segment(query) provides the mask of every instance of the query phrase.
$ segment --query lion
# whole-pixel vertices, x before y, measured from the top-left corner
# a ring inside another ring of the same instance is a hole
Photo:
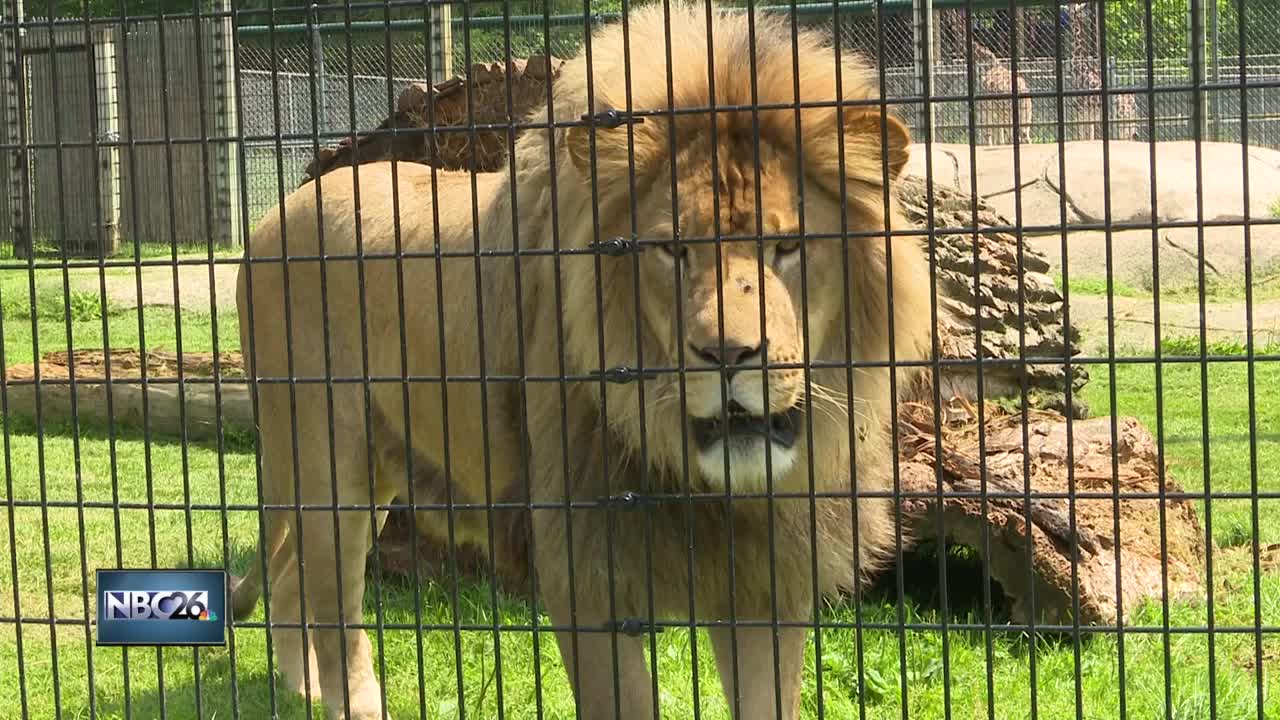
[[[323,700],[332,717],[382,717],[384,709],[365,631],[342,625],[362,623],[366,552],[395,496],[414,498],[418,522],[438,538],[532,565],[537,599],[551,619],[582,717],[651,718],[656,697],[645,661],[645,635],[661,623],[707,627],[727,698],[737,718],[798,715],[805,641],[822,596],[850,586],[890,558],[895,544],[891,427],[896,396],[930,355],[929,263],[892,199],[911,144],[907,127],[879,102],[874,74],[863,59],[836,56],[824,35],[762,12],[755,17],[698,3],[651,4],[594,33],[587,53],[566,64],[550,98],[515,144],[511,172],[462,174],[408,163],[370,163],[327,175],[297,189],[253,232],[237,286],[240,328],[258,408],[265,545],[233,595],[237,618],[251,613],[267,575],[272,639],[286,685]],[[591,120],[608,109],[624,112],[617,125]]]

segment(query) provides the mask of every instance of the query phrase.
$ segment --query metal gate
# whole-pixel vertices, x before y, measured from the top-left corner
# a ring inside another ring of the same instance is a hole
[[[29,243],[36,249],[64,250],[71,255],[109,254],[115,251],[118,228],[117,189],[119,171],[115,147],[101,147],[98,142],[111,137],[110,98],[107,89],[115,83],[101,74],[115,74],[109,62],[112,46],[110,28],[98,28],[86,35],[84,28],[30,28],[21,47],[21,60],[27,86],[29,139],[30,231],[15,238],[19,254]]]

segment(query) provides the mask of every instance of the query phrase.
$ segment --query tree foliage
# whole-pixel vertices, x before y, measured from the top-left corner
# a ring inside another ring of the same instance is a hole
[[[1191,6],[1189,0],[1114,0],[1105,3],[1106,13],[1107,54],[1121,60],[1143,61],[1148,57],[1147,38],[1147,9],[1149,5],[1152,43],[1151,54],[1155,59],[1168,60],[1187,59],[1190,51],[1190,18]],[[1218,53],[1223,56],[1236,56],[1240,54],[1240,8],[1245,3],[1245,53],[1250,55],[1280,53],[1280,0],[1217,0]],[[1212,52],[1212,4],[1205,3],[1204,25],[1206,52]]]

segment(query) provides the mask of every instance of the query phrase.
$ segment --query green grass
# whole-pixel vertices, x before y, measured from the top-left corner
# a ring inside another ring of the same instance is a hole
[[[1204,296],[1207,302],[1241,301],[1246,299],[1245,285],[1241,276],[1229,279],[1208,274],[1205,281]],[[1255,270],[1253,280],[1253,301],[1258,302],[1280,297],[1280,267],[1269,265]],[[1105,297],[1108,293],[1108,283],[1106,277],[1072,276],[1069,286],[1071,297],[1083,295]],[[1176,284],[1165,284],[1161,289],[1160,296],[1163,301],[1176,302],[1198,302],[1201,295],[1198,280]],[[1138,286],[1120,279],[1112,279],[1110,291],[1114,297],[1134,298],[1149,300],[1153,299],[1153,291],[1149,280]],[[1058,286],[1063,286],[1060,274],[1055,280]]]
[[[257,495],[252,443],[234,438],[221,456],[211,445],[182,445],[124,430],[112,441],[98,428],[40,427],[13,421],[5,428],[8,468],[1,496],[16,502],[0,507],[0,671],[0,718],[89,717],[159,717],[207,717],[269,717],[273,698],[265,638],[261,629],[236,629],[233,647],[192,650],[95,648],[84,627],[95,567],[224,566],[243,572],[258,533],[256,513],[59,507],[55,503],[223,503],[254,503]],[[1157,602],[1140,607],[1123,639],[1110,632],[1085,634],[1078,646],[1070,637],[1036,637],[1001,629],[1007,610],[998,604],[993,631],[951,629],[945,636],[937,630],[864,630],[822,629],[822,704],[827,718],[902,718],[904,680],[909,718],[954,718],[1028,718],[1033,687],[1038,718],[1076,717],[1076,695],[1086,718],[1121,718],[1121,687],[1128,718],[1208,718],[1211,693],[1219,718],[1257,718],[1254,635],[1231,632],[1206,633],[1141,632],[1165,622]],[[1095,415],[1110,415],[1112,387],[1117,415],[1134,415],[1162,438],[1172,477],[1190,492],[1249,492],[1255,483],[1266,492],[1280,491],[1280,363],[1256,362],[1253,381],[1256,443],[1251,442],[1248,367],[1238,363],[1209,364],[1202,384],[1200,364],[1166,363],[1161,369],[1163,417],[1157,417],[1155,365],[1094,366],[1084,396]],[[544,718],[572,717],[572,698],[553,637],[512,630],[468,632],[388,630],[373,640],[385,663],[388,706],[395,717],[455,718],[497,716],[499,690],[506,718],[532,718],[540,695]],[[1280,542],[1280,500],[1260,500],[1256,530],[1249,499],[1217,499],[1199,512],[1216,542],[1213,623],[1218,627],[1280,626],[1280,572],[1263,570],[1259,608],[1254,608],[1251,564],[1243,547],[1257,534],[1263,544]],[[366,621],[394,623],[414,623],[417,596],[425,624],[527,625],[531,611],[523,599],[501,595],[495,609],[486,585],[463,582],[455,619],[449,588],[389,582],[366,593]],[[728,718],[706,635],[669,630],[657,636],[658,674],[666,717],[692,717],[695,702],[706,719]],[[30,357],[37,338],[42,352],[65,346],[67,321],[59,275],[39,275],[34,313],[25,277],[0,276],[6,360]],[[948,557],[949,623],[982,623],[982,585],[972,553],[952,551]],[[925,554],[904,566],[906,622],[938,623],[944,618],[937,592],[937,557]],[[828,608],[823,621],[898,623],[898,605],[892,573],[862,599]],[[69,319],[75,346],[102,346],[98,294],[74,295]],[[1280,717],[1280,637],[1266,636],[1263,717]],[[177,326],[172,310],[148,307],[142,315],[148,346],[175,346]],[[137,346],[138,313],[106,309],[112,346]],[[184,349],[208,349],[214,329],[207,315],[182,313]],[[1208,603],[1203,600],[1173,604],[1168,622],[1173,628],[1198,628],[1208,622]],[[817,646],[809,642],[804,716],[817,717]],[[277,691],[276,709],[282,719],[306,716],[301,700]],[[224,312],[217,329],[223,347],[235,347],[235,316]],[[1198,353],[1198,345],[1170,339],[1165,346],[1170,355]],[[1240,347],[1219,343],[1214,354],[1240,354]],[[692,655],[696,643],[699,692],[695,698]],[[1202,403],[1208,406],[1207,450],[1201,420]],[[10,619],[24,617],[20,632]],[[455,668],[461,662],[461,693]]]
[[[109,299],[104,310],[100,291],[84,289],[96,286],[97,270],[76,269],[72,278],[87,279],[88,283],[72,281],[69,290],[64,284],[61,269],[35,270],[34,297],[29,271],[0,271],[0,309],[3,313],[4,362],[7,366],[33,362],[37,347],[40,355],[68,349],[68,331],[72,348],[102,348],[106,338],[114,348],[138,348],[145,342],[147,348],[176,350],[180,331],[183,351],[199,352],[213,349],[214,317],[206,310],[183,309],[180,318],[171,306],[146,306],[141,310],[116,307]],[[238,350],[239,336],[234,311],[218,312],[217,333],[220,350]],[[105,271],[112,276],[134,277],[134,270],[126,268],[110,268]]]

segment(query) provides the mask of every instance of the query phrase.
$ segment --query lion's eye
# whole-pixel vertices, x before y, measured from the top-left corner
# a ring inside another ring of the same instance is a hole
[[[788,256],[796,252],[800,249],[800,240],[784,240],[777,243],[775,248],[775,252],[778,257]]]
[[[678,260],[681,261],[687,259],[688,251],[681,241],[678,234],[672,240],[660,243],[658,246],[665,255],[674,261]]]

